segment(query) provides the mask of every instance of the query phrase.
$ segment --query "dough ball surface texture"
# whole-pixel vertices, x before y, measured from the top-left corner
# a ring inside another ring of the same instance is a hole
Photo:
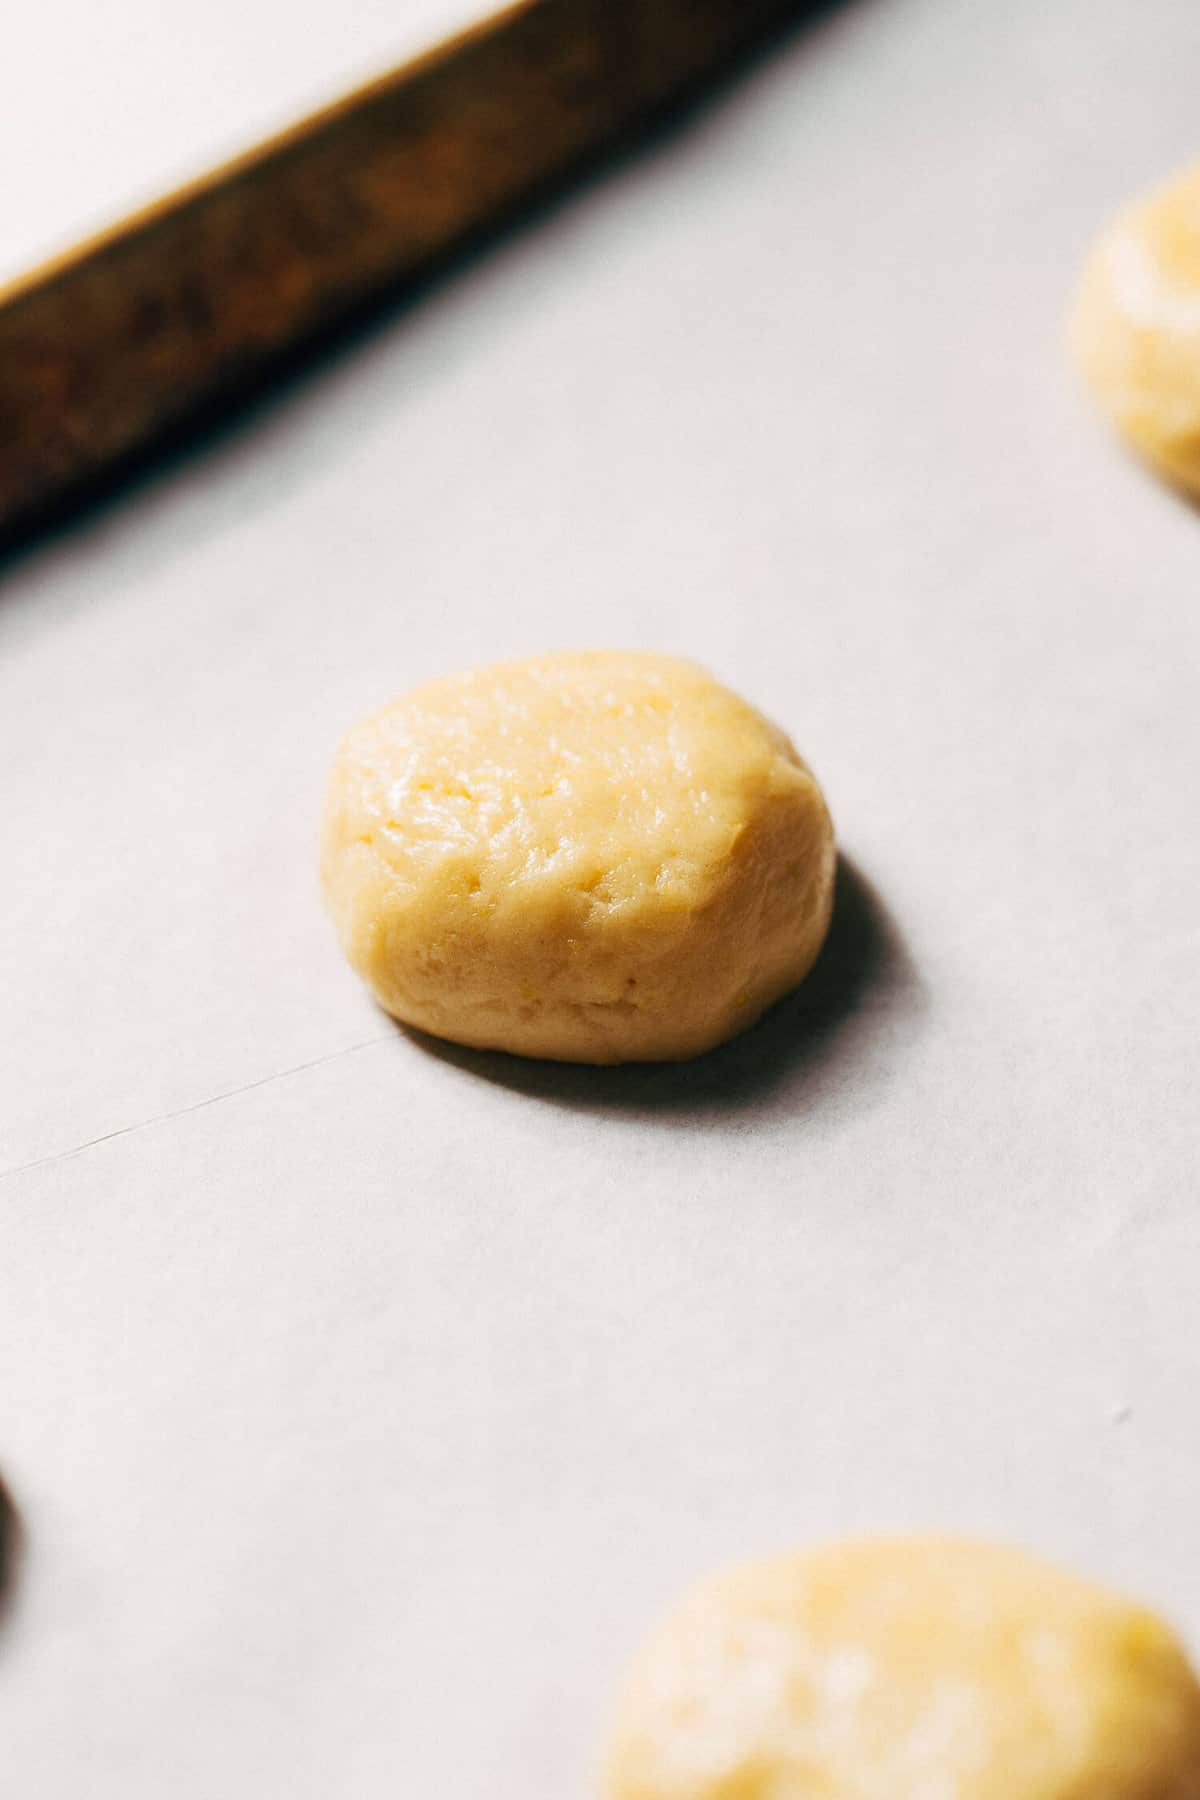
[[[728,1571],[697,1587],[651,1638],[635,1664],[619,1707],[602,1800],[1196,1800],[1200,1793],[1200,1690],[1178,1644],[1154,1616],[1089,1583],[1009,1549],[964,1541],[914,1540],[849,1543]]]
[[[1087,260],[1071,331],[1076,357],[1100,406],[1135,449],[1180,488],[1200,496],[1200,164],[1121,214],[1101,237]]]
[[[572,652],[469,671],[410,692],[348,734],[336,757],[323,823],[322,874],[326,899],[347,957],[387,1010],[405,1023],[464,1044],[562,1060],[601,1063],[688,1058],[743,1030],[808,972],[827,933],[836,857],[830,818],[817,783],[781,731],[692,663],[646,653]]]

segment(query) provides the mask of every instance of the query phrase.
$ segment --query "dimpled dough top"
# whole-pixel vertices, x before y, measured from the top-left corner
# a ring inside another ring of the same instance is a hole
[[[471,671],[410,692],[348,734],[336,759],[323,822],[322,871],[326,898],[348,958],[388,1011],[409,1024],[461,1043],[543,1057],[599,1063],[683,1058],[702,1052],[748,1025],[808,972],[825,935],[831,908],[835,857],[830,819],[816,782],[781,731],[691,663],[644,653],[576,652]]]
[[[1200,169],[1198,165],[1121,215],[1100,238],[1087,262],[1071,330],[1076,356],[1097,401],[1134,448],[1184,490],[1200,496]]]
[[[633,1668],[618,1714],[603,1800],[1196,1800],[1200,1793],[1200,1690],[1176,1641],[1152,1615],[1073,1576],[1005,1548],[959,1541],[851,1543],[729,1571],[699,1586],[649,1641]]]

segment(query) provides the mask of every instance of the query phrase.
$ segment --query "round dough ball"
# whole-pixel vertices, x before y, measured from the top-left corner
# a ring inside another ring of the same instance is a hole
[[[1077,360],[1100,406],[1136,450],[1183,490],[1200,497],[1200,169],[1198,165],[1121,214],[1100,238],[1087,261],[1071,331]]]
[[[1200,1793],[1200,1688],[1178,1644],[1156,1618],[1112,1594],[1011,1549],[962,1540],[853,1542],[731,1570],[699,1585],[650,1640],[635,1664],[619,1709],[603,1800],[1196,1800]]]
[[[434,682],[402,697],[348,734],[337,755],[324,814],[322,868],[325,895],[347,957],[387,1011],[412,1026],[461,1043],[539,1057],[595,1063],[681,1059],[704,1051],[747,1026],[809,971],[824,938],[831,910],[835,857],[831,823],[819,787],[782,732],[691,663],[644,653],[574,652],[489,667]]]

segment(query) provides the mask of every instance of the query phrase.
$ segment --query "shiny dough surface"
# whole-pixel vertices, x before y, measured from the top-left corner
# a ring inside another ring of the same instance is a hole
[[[1177,486],[1200,497],[1200,168],[1198,164],[1120,214],[1100,237],[1087,261],[1072,324],[1074,352],[1096,400],[1131,446]]]
[[[324,893],[346,955],[388,1012],[410,1025],[460,1043],[555,1059],[600,1063],[688,1058],[743,1030],[807,973],[825,936],[832,904],[835,858],[832,824],[819,787],[783,732],[694,664],[648,652],[566,652],[470,671],[411,691],[351,732],[338,750],[325,807],[321,855]]]
[[[1200,1691],[1181,1648],[1154,1615],[1092,1584],[1012,1549],[965,1540],[857,1541],[732,1569],[699,1585],[652,1636],[635,1663],[619,1705],[602,1800],[1196,1800],[1200,1793]]]

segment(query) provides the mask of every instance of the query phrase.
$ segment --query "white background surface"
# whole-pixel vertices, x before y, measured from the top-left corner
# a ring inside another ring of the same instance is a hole
[[[859,1],[787,46],[693,125],[520,234],[192,459],[7,570],[0,598],[0,990],[4,997],[0,1243],[0,1459],[29,1538],[17,1602],[0,1634],[0,1739],[5,1791],[46,1800],[583,1796],[613,1679],[651,1613],[710,1563],[846,1530],[948,1527],[1022,1540],[1160,1603],[1200,1645],[1196,1111],[1200,998],[1200,520],[1125,461],[1096,425],[1063,363],[1060,322],[1082,247],[1115,202],[1197,151],[1200,14],[1188,0]],[[465,663],[582,641],[690,652],[787,724],[827,785],[844,847],[880,900],[852,899],[825,984],[736,1049],[690,1071],[585,1073],[434,1054],[388,1026],[341,965],[314,893],[313,825],[331,744],[350,721],[409,683]],[[97,9],[62,0],[7,27],[4,81],[74,120],[81,178],[107,134],[161,148],[162,176],[326,83],[300,60],[272,94],[238,65],[238,43],[296,48],[296,13],[266,0],[173,9],[170,35],[132,0]],[[145,185],[117,155],[82,205],[30,142],[7,198],[48,241]],[[311,12],[319,54],[356,72],[402,34],[403,18],[368,4]],[[92,33],[64,91],[49,67],[50,22]],[[241,85],[213,133],[202,103],[230,68]]]
[[[0,217],[0,280],[6,279],[291,123],[294,118],[490,10],[469,0],[249,0],[100,0],[39,0],[17,19],[6,20],[4,54],[0,61],[0,166],[6,173]]]

